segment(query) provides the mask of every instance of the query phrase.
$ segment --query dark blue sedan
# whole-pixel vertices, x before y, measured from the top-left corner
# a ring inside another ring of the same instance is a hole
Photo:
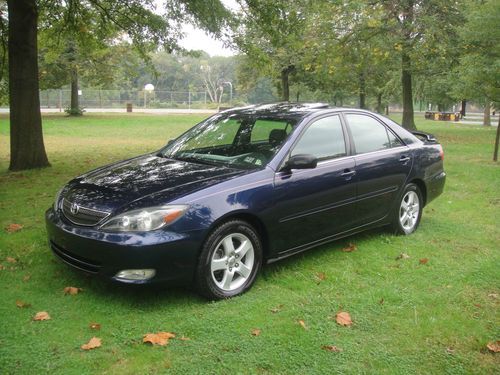
[[[388,118],[364,110],[333,108],[319,104],[278,103],[228,110],[210,117],[169,143],[161,150],[100,168],[72,180],[58,193],[53,207],[45,213],[51,249],[65,263],[82,271],[125,283],[145,283],[162,282],[194,284],[201,293],[211,299],[227,298],[243,293],[251,287],[263,263],[269,263],[336,239],[374,227],[391,226],[398,234],[409,235],[417,229],[425,205],[442,193],[445,181],[442,146],[431,135],[419,132],[411,133]]]

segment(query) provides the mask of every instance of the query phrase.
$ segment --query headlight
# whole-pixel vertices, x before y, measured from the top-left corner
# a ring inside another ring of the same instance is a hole
[[[129,211],[111,218],[104,223],[100,228],[107,231],[132,231],[152,231],[173,223],[181,217],[187,210],[188,206],[182,205],[174,205],[170,206],[153,207]]]
[[[57,192],[55,199],[53,209],[57,212],[59,208],[59,204],[61,195],[64,189],[64,187]]]

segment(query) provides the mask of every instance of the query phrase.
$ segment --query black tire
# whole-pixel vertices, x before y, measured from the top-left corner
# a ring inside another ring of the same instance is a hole
[[[391,227],[396,234],[405,235],[409,235],[415,231],[418,227],[421,219],[423,208],[423,201],[421,192],[417,185],[411,182],[410,184],[406,185],[401,196],[400,197],[397,204],[394,208]],[[407,209],[404,207],[408,207],[413,205],[413,208]],[[408,202],[413,199],[413,203]],[[416,208],[418,208],[418,212],[416,212]],[[414,201],[418,199],[418,202]],[[419,204],[417,206],[414,203]]]
[[[241,220],[230,220],[216,227],[210,234],[204,244],[200,254],[195,277],[195,285],[199,293],[211,300],[219,300],[233,297],[243,293],[250,289],[253,284],[262,264],[262,246],[259,236],[254,228],[246,222]],[[244,254],[243,250],[249,246],[251,247]],[[212,267],[217,268],[213,272]],[[222,270],[217,267],[224,267]],[[240,258],[239,254],[243,254]]]

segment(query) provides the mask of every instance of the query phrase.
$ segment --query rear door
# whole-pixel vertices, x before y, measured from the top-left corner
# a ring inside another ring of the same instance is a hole
[[[360,225],[371,223],[384,219],[388,214],[396,198],[399,194],[409,175],[413,163],[411,151],[392,131],[376,118],[364,113],[344,113],[352,142],[351,146],[353,151],[356,166],[357,184],[356,223]]]
[[[312,122],[304,131],[291,150],[290,155],[303,154],[311,154],[319,158],[317,168],[277,172],[274,179],[276,208],[274,211],[273,246],[280,253],[293,252],[297,247],[317,241],[342,231],[351,225],[354,220],[355,208],[356,186],[354,177],[355,171],[355,162],[353,157],[349,156],[349,146],[346,140],[345,128],[342,124],[340,115],[328,115]]]

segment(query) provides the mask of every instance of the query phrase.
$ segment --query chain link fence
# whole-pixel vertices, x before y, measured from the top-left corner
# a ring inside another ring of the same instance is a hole
[[[136,108],[155,108],[212,109],[217,108],[220,104],[211,102],[209,94],[205,91],[153,91],[149,92],[144,90],[109,90],[81,89],[79,92],[79,106],[82,108],[126,108],[128,104]],[[40,90],[40,100],[41,108],[58,108],[62,110],[70,107],[71,97],[71,91],[66,89],[60,89],[56,90]],[[231,92],[224,92],[222,97],[221,106],[226,105],[230,105],[239,99],[237,97],[233,97]]]

